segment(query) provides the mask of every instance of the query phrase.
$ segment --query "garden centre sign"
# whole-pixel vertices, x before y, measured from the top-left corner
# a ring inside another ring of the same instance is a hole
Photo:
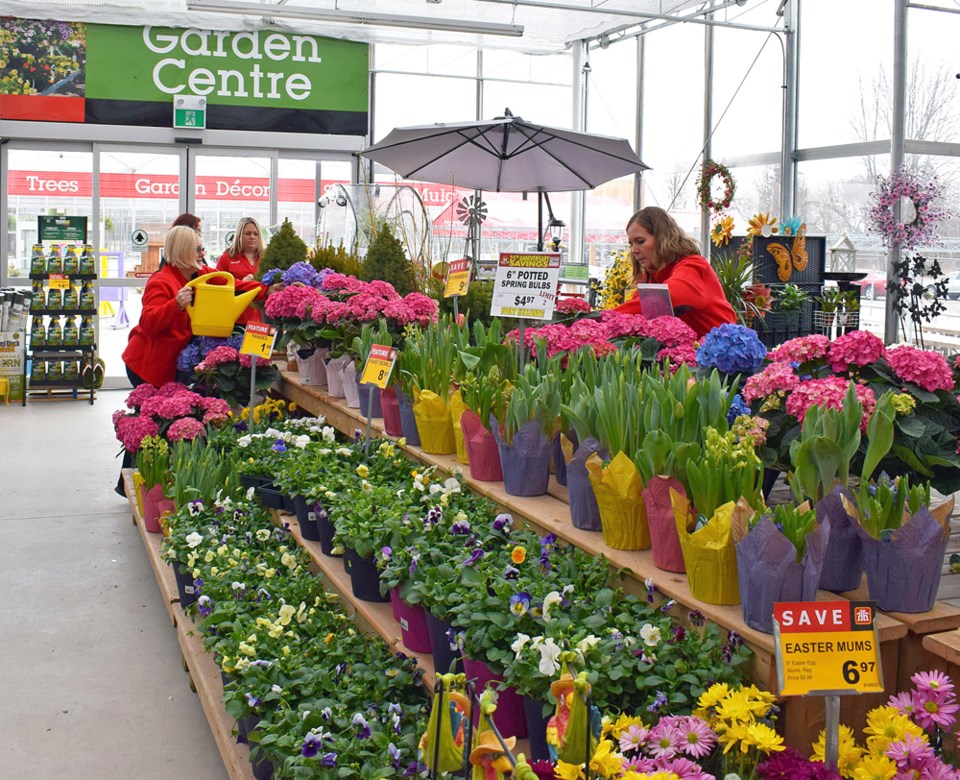
[[[206,98],[206,128],[365,135],[367,131],[368,81],[368,44],[276,31],[233,31],[93,24],[0,17],[0,33],[11,39],[7,71],[15,74],[0,85],[0,118],[171,127],[175,96],[196,96]]]

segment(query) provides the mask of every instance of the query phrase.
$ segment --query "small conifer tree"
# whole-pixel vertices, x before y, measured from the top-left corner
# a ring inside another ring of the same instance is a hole
[[[364,281],[382,280],[391,283],[400,295],[406,295],[417,290],[415,269],[413,263],[405,255],[402,244],[394,235],[389,225],[384,224],[377,227],[362,264],[360,278]]]
[[[298,236],[289,220],[285,219],[279,230],[271,239],[260,260],[258,271],[258,277],[262,277],[269,269],[278,269],[285,270],[295,263],[305,261],[307,257],[307,247],[304,241]]]
[[[361,261],[357,256],[345,250],[341,242],[336,248],[331,245],[318,247],[315,251],[311,261],[317,270],[327,268],[342,274],[359,277],[361,270]]]

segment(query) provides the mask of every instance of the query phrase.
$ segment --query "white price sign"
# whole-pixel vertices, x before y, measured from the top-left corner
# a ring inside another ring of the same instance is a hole
[[[542,320],[550,320],[553,314],[560,274],[561,258],[560,253],[501,253],[495,276],[491,310],[492,316]]]

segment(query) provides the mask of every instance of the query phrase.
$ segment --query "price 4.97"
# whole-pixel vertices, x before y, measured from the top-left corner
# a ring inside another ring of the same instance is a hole
[[[519,296],[515,296],[514,305],[518,307],[522,307],[534,302],[536,296],[530,295],[523,296],[517,295]]]

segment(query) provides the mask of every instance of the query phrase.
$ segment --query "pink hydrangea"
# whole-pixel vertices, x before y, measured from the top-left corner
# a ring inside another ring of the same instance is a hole
[[[117,438],[128,452],[135,452],[139,450],[142,440],[149,436],[155,436],[159,434],[159,428],[156,422],[149,416],[141,414],[125,416],[117,422],[116,431]]]
[[[673,347],[666,347],[660,350],[657,355],[657,361],[661,362],[669,360],[671,365],[671,371],[674,373],[681,364],[685,364],[691,367],[695,367],[698,365],[696,361],[696,350],[693,344],[683,344]]]
[[[759,373],[748,378],[744,386],[743,393],[744,400],[749,403],[759,399],[764,399],[778,392],[788,392],[792,390],[799,384],[800,380],[793,371],[789,363],[783,362],[776,362],[768,365]]]
[[[242,368],[249,369],[252,363],[252,356],[248,354],[241,354],[239,357],[239,363]],[[256,357],[258,367],[265,367],[271,365],[271,360],[261,356]]]
[[[827,354],[827,361],[833,371],[837,373],[847,372],[851,367],[860,367],[870,365],[874,363],[885,355],[886,348],[882,340],[874,334],[867,331],[857,330],[840,335],[829,347]]]
[[[629,336],[648,336],[648,320],[641,315],[618,312],[614,310],[606,310],[600,315],[600,320],[607,328],[608,338],[613,339]]]
[[[360,292],[366,287],[365,283],[355,277],[338,273],[332,273],[325,276],[321,285],[322,290],[330,292],[351,294]]]
[[[415,320],[414,312],[406,303],[403,299],[388,301],[383,308],[383,314],[389,322],[400,328],[404,327],[409,323]]]
[[[342,301],[330,301],[329,305],[325,309],[324,316],[327,324],[335,325],[343,319],[348,319],[350,314],[348,304]]]
[[[769,360],[776,362],[795,362],[802,363],[824,357],[827,353],[831,341],[825,336],[818,334],[788,340],[766,355]]]
[[[227,419],[230,414],[230,407],[227,401],[220,398],[212,397],[204,397],[201,402],[200,407],[203,412],[203,420],[205,423],[212,422],[219,422]]]
[[[359,322],[370,322],[375,320],[379,317],[385,302],[383,298],[377,295],[372,294],[366,291],[355,294],[346,301],[348,312],[350,318]]]
[[[373,280],[367,284],[367,291],[371,294],[376,295],[388,301],[401,299],[401,296],[391,284],[382,280]]]
[[[265,307],[265,311],[268,316],[274,318],[287,318],[304,317],[303,312],[319,298],[323,297],[312,287],[297,285],[293,285],[275,293],[268,297]]]
[[[222,345],[210,351],[203,360],[195,367],[195,371],[202,372],[215,369],[219,365],[236,362],[238,358],[238,351],[234,348],[226,345]]]
[[[412,313],[415,322],[422,327],[426,326],[437,319],[438,305],[434,299],[421,293],[414,292],[407,295],[402,299]]]
[[[167,430],[166,436],[169,441],[190,440],[206,435],[206,427],[201,421],[194,418],[183,418],[175,421]]]
[[[807,410],[812,406],[817,406],[841,410],[849,385],[849,380],[836,376],[802,381],[797,384],[786,401],[786,411],[802,422]],[[860,429],[864,429],[875,407],[875,395],[871,389],[861,384],[855,384],[856,395],[863,407],[863,417]]]
[[[580,313],[587,313],[591,311],[591,307],[588,301],[580,297],[564,297],[556,302],[555,308],[558,313],[566,315]]]
[[[157,394],[157,388],[151,384],[147,383],[143,383],[134,388],[127,397],[126,402],[127,407],[134,409],[139,408],[143,401]]]
[[[156,395],[162,397],[171,397],[183,392],[190,392],[186,385],[176,381],[172,381],[164,384],[158,389]]]
[[[117,409],[112,415],[112,422],[115,429],[119,423],[122,419],[128,416],[127,412],[122,409]]]
[[[900,379],[917,385],[928,392],[939,390],[952,390],[954,386],[953,375],[945,358],[937,352],[919,349],[908,345],[903,345],[887,351],[886,360]]]
[[[173,420],[177,418],[192,415],[195,409],[200,404],[201,396],[194,392],[183,389],[175,395],[167,397],[155,396],[145,401],[141,408],[141,413],[167,420]]]
[[[685,344],[693,344],[696,340],[696,332],[685,323],[676,317],[663,316],[648,320],[647,335],[654,338],[666,347],[673,347]]]

